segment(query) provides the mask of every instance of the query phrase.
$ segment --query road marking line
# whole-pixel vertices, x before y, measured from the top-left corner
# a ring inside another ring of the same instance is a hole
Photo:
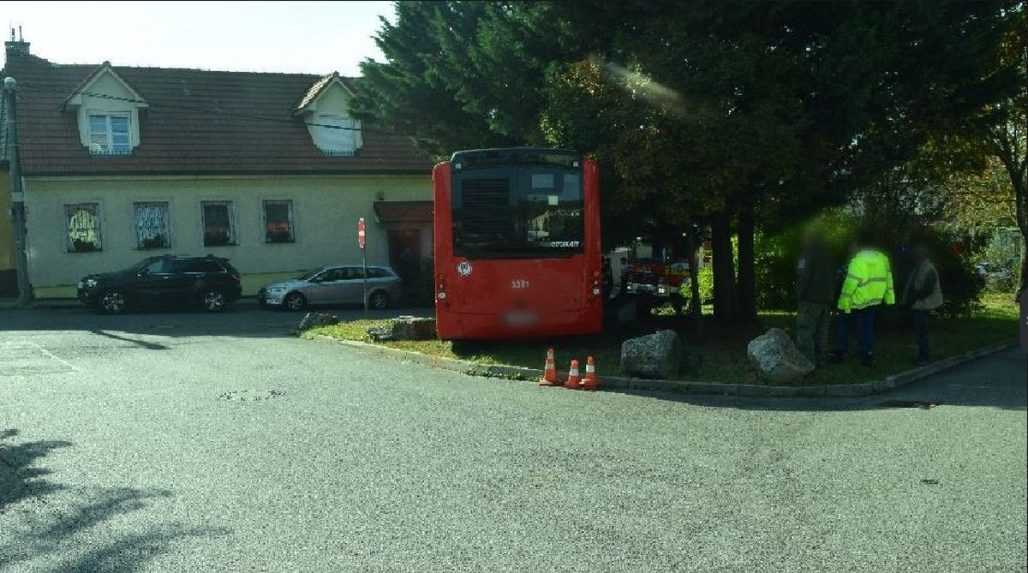
[[[39,351],[45,356],[63,365],[76,372],[81,372],[82,370],[73,364],[57,356],[39,344],[35,342],[27,340],[9,340],[4,343],[4,347],[12,347],[17,342],[27,346],[14,347],[17,349],[24,350],[31,348],[34,348]]]

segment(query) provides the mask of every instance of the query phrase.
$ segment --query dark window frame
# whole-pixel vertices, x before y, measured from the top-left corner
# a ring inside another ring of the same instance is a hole
[[[262,213],[264,240],[265,244],[287,244],[296,242],[296,229],[294,204],[292,199],[267,199],[262,201]],[[268,210],[269,206],[277,206],[280,205],[286,205],[287,220],[288,228],[284,233],[280,231],[273,234],[269,229],[269,223]]]

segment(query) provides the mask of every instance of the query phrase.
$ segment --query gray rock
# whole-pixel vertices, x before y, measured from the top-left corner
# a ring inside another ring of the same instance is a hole
[[[436,323],[434,318],[424,318],[409,316],[401,316],[391,321],[390,340],[428,340],[437,338],[436,329]]]
[[[764,334],[750,341],[747,347],[747,356],[761,378],[769,383],[780,384],[786,384],[796,382],[814,370],[814,365],[804,356],[800,353],[787,333],[778,328],[771,328]]]
[[[301,320],[297,328],[297,332],[303,332],[311,328],[319,326],[333,325],[339,323],[339,319],[335,316],[331,314],[318,312],[308,312]]]
[[[380,342],[392,340],[392,328],[387,326],[388,327],[376,327],[368,328],[367,332],[372,341],[376,342]]]
[[[623,342],[621,350],[621,369],[626,375],[645,378],[664,379],[672,378],[678,374],[682,357],[682,342],[675,331],[663,330],[654,334],[628,339]]]

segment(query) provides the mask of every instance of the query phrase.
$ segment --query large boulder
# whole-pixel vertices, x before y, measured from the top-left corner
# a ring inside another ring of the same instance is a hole
[[[678,374],[682,357],[682,344],[678,334],[671,330],[663,330],[656,333],[626,340],[622,343],[621,352],[621,369],[626,375],[654,379],[666,379],[674,377]]]
[[[333,325],[339,323],[339,319],[335,316],[331,314],[318,312],[308,312],[301,320],[297,328],[297,332],[303,332],[312,328],[319,326]]]
[[[787,384],[796,382],[813,371],[815,367],[796,347],[786,332],[778,328],[771,328],[764,334],[750,341],[747,347],[747,356],[761,378],[770,383],[777,384]]]
[[[398,340],[429,340],[437,338],[435,319],[409,316],[402,316],[390,321],[386,326],[369,328],[367,332],[372,340],[376,342]]]
[[[436,327],[436,322],[434,318],[429,318],[409,316],[401,316],[391,321],[391,335],[393,340],[428,340],[437,338]]]

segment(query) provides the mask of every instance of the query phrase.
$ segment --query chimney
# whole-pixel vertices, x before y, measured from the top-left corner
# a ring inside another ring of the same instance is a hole
[[[11,36],[10,41],[5,42],[6,53],[7,57],[16,56],[26,56],[30,55],[30,42],[25,42],[21,33],[21,25],[18,28],[18,38],[15,37],[15,29],[12,27],[10,31]]]

